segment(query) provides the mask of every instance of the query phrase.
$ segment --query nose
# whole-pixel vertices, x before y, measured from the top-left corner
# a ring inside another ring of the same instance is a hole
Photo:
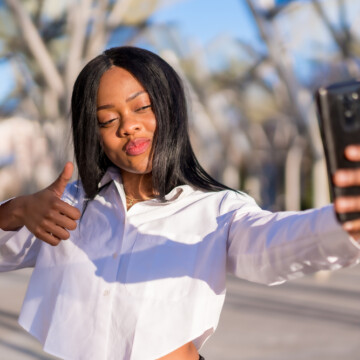
[[[121,119],[118,130],[118,136],[121,137],[125,137],[131,135],[132,135],[141,130],[142,126],[141,122],[134,116],[128,115],[124,115]]]

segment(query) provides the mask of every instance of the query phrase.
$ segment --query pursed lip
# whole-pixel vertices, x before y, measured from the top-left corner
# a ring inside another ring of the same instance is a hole
[[[127,155],[134,156],[139,155],[143,153],[147,150],[151,143],[150,139],[146,138],[137,138],[128,142],[125,147],[125,151]]]

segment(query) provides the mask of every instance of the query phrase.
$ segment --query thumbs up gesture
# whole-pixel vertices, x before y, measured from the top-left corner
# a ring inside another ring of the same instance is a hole
[[[73,171],[73,164],[68,162],[59,176],[50,186],[34,194],[16,198],[5,204],[0,207],[0,227],[4,230],[13,230],[25,225],[31,233],[32,233],[38,238],[52,245],[58,245],[60,241],[68,239],[70,236],[69,230],[74,230],[77,226],[76,220],[80,218],[81,214],[79,210],[61,200],[62,195],[68,182],[71,178]]]

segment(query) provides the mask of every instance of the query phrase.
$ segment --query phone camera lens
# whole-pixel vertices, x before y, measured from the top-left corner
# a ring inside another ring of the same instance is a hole
[[[352,131],[359,127],[360,125],[360,119],[358,114],[359,108],[359,95],[357,92],[353,92],[344,96],[342,103],[343,105],[343,118],[345,127],[348,131]]]
[[[344,114],[346,118],[349,118],[353,116],[353,112],[350,110],[345,110]]]

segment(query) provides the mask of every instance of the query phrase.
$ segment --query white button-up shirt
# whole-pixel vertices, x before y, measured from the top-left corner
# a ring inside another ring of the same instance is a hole
[[[102,189],[93,201],[89,201],[76,230],[71,232],[71,238],[53,247],[35,238],[25,227],[16,232],[0,231],[0,271],[7,271],[23,267],[34,268],[19,320],[20,324],[42,343],[45,351],[63,359],[80,359],[153,360],[165,355],[192,340],[199,350],[205,341],[216,329],[224,300],[226,288],[225,281],[227,272],[248,280],[274,285],[322,269],[336,269],[360,262],[360,246],[348,237],[336,221],[332,206],[303,212],[285,212],[273,213],[261,210],[249,196],[231,191],[203,192],[186,185],[175,188],[166,197],[166,203],[155,199],[136,204],[127,211],[124,190],[117,169],[109,169],[101,182]],[[83,210],[84,194],[82,187],[73,183],[68,186],[63,197],[65,201]]]

